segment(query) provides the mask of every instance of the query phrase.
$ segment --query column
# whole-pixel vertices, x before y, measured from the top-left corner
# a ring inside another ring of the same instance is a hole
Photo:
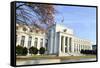
[[[82,49],[82,45],[80,45],[80,52]]]
[[[59,32],[58,35],[58,43],[59,47],[58,45],[58,51],[60,55],[61,52],[61,36]]]
[[[76,44],[74,42],[74,52],[76,52]]]
[[[81,51],[81,43],[80,45],[80,53]]]
[[[25,37],[24,43],[24,47],[27,47],[28,49],[28,40],[29,36],[28,35],[24,35]]]
[[[46,48],[45,41],[46,40],[44,36],[43,38],[43,47]]]
[[[38,36],[37,39],[38,37],[37,42],[37,47],[39,50],[40,46],[40,38]]]
[[[78,52],[78,43],[77,45],[77,54]]]
[[[34,41],[35,39],[33,35],[32,38],[31,47],[34,46]]]
[[[82,45],[82,49],[84,50],[84,45]]]
[[[78,45],[78,53],[79,51],[79,43]]]
[[[83,48],[85,51],[85,44]]]
[[[73,41],[74,41],[73,37],[70,38],[72,38],[71,43],[71,52],[74,52],[74,46],[75,48],[74,43]]]
[[[19,45],[20,45],[21,39],[21,35],[17,35],[16,46]]]
[[[80,43],[79,45],[79,53],[80,51]]]
[[[79,53],[80,51],[80,43],[79,45]]]

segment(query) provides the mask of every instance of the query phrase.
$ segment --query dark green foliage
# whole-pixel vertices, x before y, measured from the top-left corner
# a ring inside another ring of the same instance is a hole
[[[35,47],[30,47],[29,50],[29,52],[31,55],[34,54],[36,55],[38,53],[38,49]]]
[[[29,50],[25,47],[23,47],[23,54],[21,55],[27,55],[28,51]]]
[[[33,52],[33,47],[30,47],[29,50],[29,52],[32,56]]]
[[[20,56],[23,55],[27,55],[28,51],[26,47],[23,47],[18,45],[17,47],[16,45],[16,54]]]
[[[39,55],[40,53],[41,55],[45,53],[45,48],[43,47],[41,47],[39,51]]]
[[[89,54],[96,55],[97,51],[96,53],[96,50],[81,50],[81,53],[84,54]]]
[[[23,47],[18,45],[17,47],[16,45],[16,54],[18,55],[22,55],[23,53]]]

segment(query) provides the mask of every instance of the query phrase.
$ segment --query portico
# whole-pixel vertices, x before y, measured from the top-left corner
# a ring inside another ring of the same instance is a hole
[[[48,53],[51,54],[55,54],[61,56],[65,56],[76,55],[80,55],[80,51],[83,49],[87,49],[90,50],[91,48],[91,43],[87,40],[80,39],[74,36],[73,30],[62,26],[63,25],[58,25],[57,24],[53,25],[48,31],[50,32],[47,32],[51,35],[49,35],[50,39],[49,37],[48,40],[49,45],[47,46],[49,46]]]
[[[73,51],[72,46],[73,48],[73,42],[72,44],[73,37],[68,35],[68,34],[63,33],[59,32],[58,31],[59,39],[59,43],[58,41],[59,45],[59,55],[67,53],[72,53]]]

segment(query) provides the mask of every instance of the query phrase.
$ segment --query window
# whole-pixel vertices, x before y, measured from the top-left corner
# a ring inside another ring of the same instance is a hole
[[[68,37],[65,37],[65,45],[67,46],[68,41],[67,43],[68,40]]]
[[[71,53],[71,47],[72,43],[71,45],[72,39],[73,38],[69,38],[69,50]]]
[[[48,48],[48,40],[46,38],[45,42],[46,40],[45,45],[47,51]]]
[[[80,50],[80,43],[79,45],[79,52]]]
[[[30,32],[33,32],[32,28],[31,30],[30,28]]]
[[[36,30],[36,33],[39,33],[39,30]]]
[[[25,38],[25,36],[22,36],[21,39],[21,44],[19,45],[24,46]]]
[[[76,44],[74,42],[74,52],[76,52]]]
[[[67,53],[67,47],[65,47],[65,53]]]
[[[81,46],[81,51],[82,49],[82,44]]]
[[[36,48],[38,43],[38,38],[35,38],[34,45]]]
[[[41,39],[40,42],[40,47],[43,47],[43,39]]]
[[[68,31],[66,30],[68,29],[64,29],[64,32]]]
[[[78,43],[76,47],[77,47],[77,53],[78,51]]]
[[[64,42],[63,44],[63,38],[65,37],[61,36],[61,51],[63,51],[63,46]]]
[[[28,30],[24,27],[23,30],[24,31]]]
[[[33,37],[29,36],[28,42],[28,46],[30,49],[31,46],[32,38]]]

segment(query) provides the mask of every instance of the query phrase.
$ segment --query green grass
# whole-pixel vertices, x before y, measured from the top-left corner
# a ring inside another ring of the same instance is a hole
[[[94,55],[81,56],[52,56],[48,55],[50,56],[46,55],[41,55],[43,56],[39,55],[33,55],[31,56],[25,56],[23,57],[17,56],[17,58],[15,59],[20,60],[31,60],[44,59],[56,59],[67,60],[74,59],[78,59],[91,58],[96,58],[96,56]]]

